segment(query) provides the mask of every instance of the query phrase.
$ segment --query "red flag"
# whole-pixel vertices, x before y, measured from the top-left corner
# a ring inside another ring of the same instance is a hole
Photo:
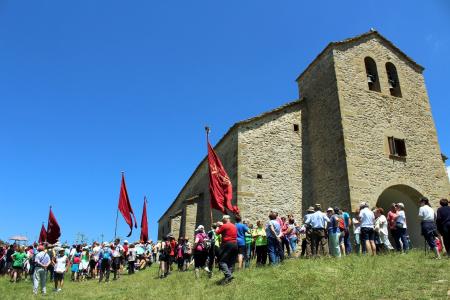
[[[127,191],[124,176],[122,173],[122,178],[120,192],[118,208],[124,218],[126,222],[129,226],[131,231],[130,232],[127,236],[127,237],[131,236],[132,232],[133,225],[133,221],[134,218],[134,227],[137,228],[137,224],[135,216],[132,208],[130,202]],[[131,218],[131,214],[133,217],[133,219]]]
[[[41,228],[38,242],[41,243],[43,243],[47,241],[47,232],[44,226],[44,224],[42,224]]]
[[[145,244],[148,240],[148,230],[147,211],[147,207],[146,203],[147,203],[146,197],[144,197],[144,203],[142,216],[141,223],[141,231],[140,240],[144,242]]]
[[[60,229],[60,227],[52,211],[51,206],[50,209],[47,227],[47,242],[51,244],[53,244],[57,242],[61,234]]]
[[[219,158],[210,144],[207,137],[208,152],[208,156],[209,174],[210,182],[209,186],[210,192],[210,201],[211,207],[221,211],[221,212],[226,213],[226,209],[230,210],[235,214],[239,214],[239,210],[237,206],[232,206],[231,202],[232,198],[232,185],[228,175],[221,162]]]

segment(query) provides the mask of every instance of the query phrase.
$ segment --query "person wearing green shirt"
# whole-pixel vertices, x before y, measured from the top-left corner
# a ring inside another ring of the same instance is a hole
[[[12,282],[17,282],[18,278],[19,280],[21,279],[21,275],[23,271],[25,261],[27,260],[27,253],[24,252],[24,246],[20,246],[16,252],[12,255],[13,262],[12,267],[13,267],[13,271]]]
[[[214,262],[217,257],[218,257],[220,249],[221,239],[221,235],[216,234],[217,224],[213,223],[211,229],[208,233],[208,237],[211,241],[212,246],[210,248],[208,252],[207,266],[209,270],[208,275],[209,278],[211,278],[213,273]]]
[[[253,238],[255,239],[256,257],[256,262],[257,266],[261,266],[266,264],[267,258],[267,240],[266,231],[261,221],[257,221],[257,225],[255,229],[253,231]]]
[[[253,229],[253,225],[249,223],[248,228],[249,226],[249,231],[245,233],[245,237],[246,251],[245,264],[245,268],[249,268],[250,264],[252,251],[253,247],[252,248],[253,238],[252,233]],[[246,225],[246,222],[245,223]]]

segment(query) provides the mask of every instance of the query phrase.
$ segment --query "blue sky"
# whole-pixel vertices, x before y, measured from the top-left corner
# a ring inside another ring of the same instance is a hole
[[[6,238],[13,234],[24,234],[33,239],[38,235],[41,223],[47,219],[49,205],[53,205],[54,212],[62,228],[62,240],[74,240],[78,232],[84,233],[90,240],[99,238],[102,232],[107,239],[113,236],[120,181],[120,171],[125,170],[129,194],[138,220],[141,214],[144,194],[148,197],[150,237],[156,237],[158,219],[175,197],[206,152],[203,126],[208,123],[212,128],[211,140],[216,143],[233,123],[271,109],[297,98],[297,88],[294,80],[328,43],[361,34],[374,27],[425,68],[425,77],[442,152],[450,156],[449,88],[450,52],[450,3],[443,1],[330,1],[314,5],[312,1],[140,1],[26,1],[0,0],[0,102],[1,106],[0,131],[0,209],[1,213],[0,238]],[[119,219],[119,235],[127,234],[127,225]],[[139,237],[138,229],[132,239]]]

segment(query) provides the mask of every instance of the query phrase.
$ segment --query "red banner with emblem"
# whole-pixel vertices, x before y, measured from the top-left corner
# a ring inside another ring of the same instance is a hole
[[[237,206],[233,206],[231,202],[232,198],[232,185],[229,177],[219,158],[214,150],[211,145],[207,135],[208,158],[209,174],[210,182],[209,186],[210,194],[210,203],[211,207],[216,209],[222,212],[222,213],[226,213],[226,209],[227,209],[235,214],[239,214],[239,210]]]

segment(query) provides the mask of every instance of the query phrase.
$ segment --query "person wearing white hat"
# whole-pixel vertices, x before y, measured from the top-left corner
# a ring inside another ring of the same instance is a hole
[[[362,202],[360,205],[360,211],[359,215],[361,224],[360,227],[361,232],[360,233],[361,243],[365,245],[365,250],[363,247],[363,254],[367,251],[372,255],[376,255],[375,234],[374,228],[375,220],[375,216],[373,212],[369,208],[367,202]]]
[[[204,225],[199,225],[196,230],[194,245],[194,255],[195,277],[199,279],[200,272],[201,267],[205,269],[205,271],[210,272],[206,265],[206,261],[208,252],[210,245],[208,237],[204,230]]]
[[[113,253],[112,264],[112,268],[114,276],[113,275],[113,280],[115,280],[119,279],[120,275],[120,273],[122,258],[124,255],[124,249],[122,245],[120,243],[120,239],[116,238],[113,245],[112,249]]]
[[[99,255],[101,248],[98,242],[94,241],[94,242],[90,251],[90,277],[92,278],[96,278],[96,275],[98,278],[99,272],[98,262],[99,260]]]
[[[59,292],[63,289],[62,288],[64,281],[64,273],[68,271],[68,258],[65,254],[65,249],[63,248],[59,248],[59,247],[55,249],[56,253],[57,253],[55,257],[52,259],[55,266],[54,269],[55,274],[54,275],[55,280],[54,281],[55,287],[54,291]]]
[[[330,221],[328,217],[323,213],[320,204],[315,204],[314,209],[315,212],[309,215],[309,216],[305,221],[305,225],[310,227],[312,231],[311,238],[311,251],[313,257],[317,257],[321,255],[328,256],[329,252],[328,242],[326,238],[325,226]]]
[[[397,216],[395,220],[396,224],[397,239],[396,244],[397,251],[402,251],[405,253],[407,252],[409,245],[408,241],[406,237],[407,233],[407,228],[406,217],[404,209],[404,204],[400,202],[395,205],[397,212]],[[399,241],[399,239],[401,242],[401,247]]]
[[[99,257],[100,268],[99,277],[99,284],[103,279],[104,276],[105,278],[105,282],[109,282],[110,271],[112,256],[112,251],[109,245],[106,241],[105,243],[104,241],[102,249],[100,250]]]
[[[88,275],[89,261],[89,247],[86,246],[81,249],[81,259],[79,269],[80,274],[80,278],[81,280],[85,280],[86,279]]]
[[[341,250],[339,244],[339,239],[340,233],[338,217],[339,210],[337,207],[337,210],[332,208],[333,207],[329,207],[327,210],[327,215],[330,220],[327,225],[328,236],[328,240],[330,253],[333,257],[341,257]]]

